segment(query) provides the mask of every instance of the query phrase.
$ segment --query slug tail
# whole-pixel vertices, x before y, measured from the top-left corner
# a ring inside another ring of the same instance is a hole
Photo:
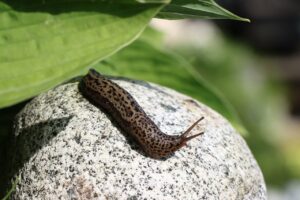
[[[88,74],[90,76],[96,79],[100,77],[101,76],[103,75],[99,73],[99,72],[92,68],[90,68]]]

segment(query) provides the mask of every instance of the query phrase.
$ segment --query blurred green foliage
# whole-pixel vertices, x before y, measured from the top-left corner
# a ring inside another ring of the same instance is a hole
[[[285,183],[292,178],[297,178],[291,173],[296,169],[286,164],[285,159],[286,154],[283,151],[279,139],[284,127],[284,118],[287,112],[287,107],[283,85],[276,78],[276,73],[267,69],[268,63],[251,51],[249,47],[243,45],[219,35],[219,37],[214,44],[203,48],[199,48],[188,46],[178,46],[176,49],[189,60],[198,72],[209,82],[214,84],[230,102],[234,107],[249,133],[245,138],[249,146],[263,171],[267,184],[275,186],[279,186]]]

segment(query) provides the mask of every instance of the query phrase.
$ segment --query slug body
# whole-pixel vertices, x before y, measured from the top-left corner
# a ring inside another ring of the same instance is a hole
[[[157,159],[168,156],[186,144],[187,141],[202,134],[204,132],[188,137],[187,135],[197,123],[201,121],[203,117],[196,122],[184,133],[178,136],[172,136],[164,134],[147,115],[133,97],[125,90],[118,85],[94,70],[92,68],[87,75],[83,77],[79,85],[79,88],[82,94],[89,100],[106,111],[117,123],[120,127],[137,141],[147,155]]]

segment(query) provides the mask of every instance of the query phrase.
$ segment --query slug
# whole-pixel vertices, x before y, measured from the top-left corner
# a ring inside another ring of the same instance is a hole
[[[188,141],[204,133],[203,132],[187,137],[190,132],[204,117],[202,117],[198,120],[181,135],[172,136],[164,133],[159,129],[153,121],[149,118],[145,112],[132,96],[128,92],[118,85],[91,68],[89,73],[83,77],[79,84],[79,89],[83,96],[96,105],[104,109],[116,122],[125,132],[131,136],[138,142],[142,149],[148,156],[156,159],[160,159],[168,156],[177,150],[186,145],[187,141]]]

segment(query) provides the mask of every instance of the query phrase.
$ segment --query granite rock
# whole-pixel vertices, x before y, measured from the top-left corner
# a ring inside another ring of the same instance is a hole
[[[64,84],[40,95],[27,104],[16,118],[15,129],[16,148],[13,158],[13,167],[15,176],[18,180],[12,199],[81,199],[157,199],[161,200],[174,199],[236,199],[266,199],[266,188],[262,173],[244,140],[230,124],[220,115],[211,109],[195,100],[169,89],[152,84],[124,79],[112,79],[117,83],[130,92],[152,120],[167,134],[179,134],[185,130],[195,121],[204,115],[205,120],[194,129],[193,134],[204,130],[205,134],[189,142],[188,146],[176,151],[174,155],[166,159],[158,160],[145,156],[138,145],[129,137],[119,129],[111,117],[85,99],[78,90],[78,82]]]

